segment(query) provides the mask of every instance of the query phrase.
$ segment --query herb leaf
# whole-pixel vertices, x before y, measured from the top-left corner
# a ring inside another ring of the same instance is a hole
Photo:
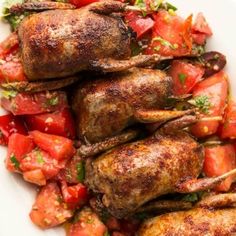
[[[2,92],[2,96],[8,99],[13,98],[17,96],[18,92],[13,90],[3,90]]]
[[[184,85],[187,77],[187,75],[183,73],[179,73],[178,76],[178,78],[181,84]]]
[[[44,164],[45,162],[43,158],[42,153],[41,154],[40,150],[36,150],[37,162],[40,164]]]
[[[103,236],[110,236],[110,233],[107,231],[106,231]]]
[[[77,178],[79,182],[82,182],[83,181],[85,176],[85,171],[84,164],[82,161],[80,162],[76,165],[77,174]]]
[[[194,202],[198,201],[199,197],[198,197],[197,193],[190,193],[192,194],[188,194],[183,197],[182,200],[190,202]]]
[[[10,159],[13,164],[15,168],[19,169],[20,163],[19,162],[16,158],[14,154],[11,154]]]
[[[59,100],[57,96],[52,98],[51,97],[48,101],[48,104],[52,106],[56,106],[59,102]]]
[[[157,41],[161,43],[161,45],[166,46],[174,50],[178,48],[178,45],[177,44],[173,44],[159,36],[158,37],[154,37],[152,41],[154,42]]]
[[[194,99],[189,101],[189,103],[197,107],[202,113],[207,114],[209,113],[209,110],[212,105],[209,100],[209,97],[205,95],[201,95],[194,98]]]

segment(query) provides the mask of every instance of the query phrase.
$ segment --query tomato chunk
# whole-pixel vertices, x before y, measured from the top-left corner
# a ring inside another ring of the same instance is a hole
[[[216,146],[208,147],[205,148],[205,154],[204,167],[203,169],[205,174],[209,177],[218,176],[223,174],[235,168],[236,168],[236,156],[234,148],[234,146],[230,144],[226,144],[226,145],[219,146],[221,145]],[[234,179],[234,177],[229,177],[219,185],[216,188],[217,191],[228,191]]]
[[[33,223],[40,227],[44,229],[56,226],[63,223],[73,215],[71,210],[67,209],[66,205],[63,201],[62,196],[60,192],[60,190],[57,184],[53,182],[51,182],[42,188],[38,195],[30,213],[30,217]]]
[[[65,108],[65,109],[53,112],[54,113],[46,113],[42,114],[32,115],[25,116],[26,123],[29,130],[38,130],[45,133],[58,135],[73,139],[75,138],[75,126],[73,118],[71,112],[69,108]]]
[[[27,134],[27,131],[25,126],[21,118],[13,116],[12,114],[8,114],[6,115],[0,116],[0,144],[4,145],[8,144],[9,138],[11,134],[15,133],[24,134],[22,135]]]
[[[197,14],[196,18],[192,27],[193,32],[201,33],[206,35],[207,36],[211,36],[213,34],[211,29],[204,16],[201,12]]]
[[[94,2],[98,2],[100,0],[69,0],[70,3],[74,5],[78,8],[88,5]]]
[[[196,85],[193,91],[193,98],[202,113],[201,118],[206,117],[211,118],[209,117],[221,116],[223,115],[224,109],[226,102],[228,90],[228,78],[226,74],[222,71],[208,78]],[[196,137],[204,137],[216,133],[220,123],[221,122],[214,120],[210,121],[200,121],[192,126],[191,131]]]
[[[80,157],[76,155],[75,155],[67,162],[65,168],[62,169],[58,175],[57,178],[59,181],[66,181],[66,182],[71,184],[75,184],[83,182],[85,175],[85,170],[84,163]]]
[[[6,82],[22,81],[26,81],[27,79],[24,73],[23,68],[23,67],[20,61],[8,61],[0,65],[0,81],[1,83]]]
[[[68,107],[66,94],[63,92],[58,92],[60,91],[54,92],[43,92],[32,94],[21,93],[15,94],[16,93],[10,94],[9,94],[4,91],[3,94],[4,95],[1,99],[1,103],[3,108],[9,111],[15,115],[21,115],[38,114],[48,112],[53,112],[57,110],[60,110],[66,107]]]
[[[98,217],[90,208],[86,207],[87,208],[83,208],[82,211],[80,211],[77,218],[78,218],[78,222],[74,223],[75,224],[70,225],[69,229],[68,236],[104,236],[107,231],[107,230],[106,226],[102,223]]]
[[[221,132],[220,135],[222,139],[226,138],[235,139],[236,137],[236,101],[232,100],[228,102],[228,105],[225,112],[224,119],[224,123],[221,128]]]
[[[24,159],[20,161],[20,168],[24,173],[30,171],[37,170],[41,170],[45,178],[46,179],[50,179],[58,174],[61,169],[65,167],[65,161],[59,161],[54,158],[51,156],[46,152],[38,148],[36,148],[26,155]]]
[[[54,158],[58,160],[67,159],[68,159],[72,158],[75,153],[75,149],[73,146],[73,141],[67,138],[55,135],[46,134],[39,131],[33,131],[29,132],[31,137],[32,137],[35,144],[42,149],[47,152]]]
[[[35,145],[34,144],[31,137],[16,133],[15,133],[11,135],[9,139],[8,148],[7,157],[5,161],[6,167],[9,171],[15,172],[19,172],[20,170],[20,164],[21,160],[25,157],[25,155],[32,151]]]
[[[75,185],[68,186],[66,182],[62,180],[61,185],[62,193],[64,201],[70,206],[70,208],[74,209],[79,206],[82,206],[88,199],[88,194],[86,186],[80,183]]]
[[[169,70],[169,75],[173,78],[174,86],[173,91],[175,95],[181,95],[186,94],[192,91],[193,87],[199,82],[204,74],[204,69],[198,66],[193,65],[190,63],[184,61],[178,60],[174,60],[171,64],[171,66]]]
[[[171,15],[168,11],[161,10],[156,13],[152,15],[155,21],[152,32],[152,41],[151,43],[146,51],[147,54],[152,54],[157,53],[166,56],[181,56],[190,54],[192,48],[191,25],[191,16],[185,20],[179,16],[175,15]]]
[[[137,34],[137,38],[139,38],[147,32],[154,26],[154,21],[150,18],[152,17],[143,17],[140,13],[136,12],[126,12],[125,15],[125,19],[128,24],[133,30]]]
[[[0,58],[3,59],[4,59],[6,55],[11,53],[17,49],[18,49],[19,44],[18,37],[16,32],[12,33],[4,40],[0,43]]]
[[[43,170],[38,169],[34,169],[36,170],[28,171],[24,172],[23,175],[24,180],[28,182],[33,183],[37,185],[42,186],[46,185],[46,178],[42,171]]]

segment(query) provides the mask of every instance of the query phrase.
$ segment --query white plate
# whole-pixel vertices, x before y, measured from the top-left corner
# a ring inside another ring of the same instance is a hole
[[[35,197],[35,189],[30,185],[22,181],[20,176],[11,174],[6,171],[4,165],[4,160],[6,153],[6,149],[0,146],[0,228],[0,236],[13,236],[17,235],[26,236],[65,236],[63,229],[59,228],[43,231],[39,229],[31,223],[28,214]],[[191,13],[203,12],[214,32],[214,36],[209,40],[208,49],[211,49],[219,51],[226,55],[228,61],[226,69],[230,77],[232,91],[236,91],[236,35],[233,24],[236,20],[236,0],[227,0],[223,1],[219,0],[170,0],[170,2],[177,6],[178,6],[180,14],[187,16]],[[1,22],[0,23],[0,41],[4,39],[9,33],[9,27]],[[3,2],[3,0],[0,0],[0,9]]]

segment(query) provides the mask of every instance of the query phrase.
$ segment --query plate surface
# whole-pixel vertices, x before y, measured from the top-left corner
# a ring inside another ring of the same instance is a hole
[[[13,236],[17,235],[28,236],[64,236],[65,234],[63,229],[59,228],[43,231],[34,226],[29,219],[28,214],[34,201],[36,192],[33,186],[24,182],[19,175],[14,175],[7,172],[4,165],[4,160],[6,153],[6,149],[0,146],[0,228],[0,236]],[[233,24],[236,20],[236,0],[214,1],[216,0],[171,0],[169,1],[178,7],[180,15],[186,16],[192,13],[203,12],[207,19],[214,33],[213,37],[208,42],[207,48],[210,49],[219,51],[226,55],[228,61],[226,70],[230,76],[231,88],[233,94],[236,94],[236,35],[233,29],[234,28]],[[0,22],[0,42],[9,34],[9,26]],[[3,0],[0,0],[0,10],[2,6]],[[0,110],[1,114],[5,111]]]

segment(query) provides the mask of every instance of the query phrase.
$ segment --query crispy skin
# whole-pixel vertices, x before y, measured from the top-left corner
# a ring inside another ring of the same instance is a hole
[[[84,140],[94,143],[101,141],[105,138],[118,134],[125,128],[132,124],[136,123],[137,121],[134,117],[135,110],[142,109],[162,109],[166,104],[167,99],[171,93],[172,81],[163,71],[139,68],[134,68],[126,72],[118,73],[105,77],[105,78],[92,81],[87,81],[79,85],[75,91],[73,103],[73,108],[77,116],[77,132],[79,137]]]
[[[235,219],[236,213],[236,209],[224,209],[212,210],[201,208],[197,208],[192,210],[173,213],[171,213],[159,216],[146,221],[141,227],[137,235],[140,236],[201,236],[205,235],[210,236],[226,236],[235,235],[232,233],[236,233],[236,223]]]
[[[62,77],[74,74],[82,70],[93,69],[92,64],[96,61],[103,58],[126,59],[130,57],[130,47],[129,49],[130,39],[128,29],[120,18],[107,15],[98,14],[89,10],[91,6],[96,6],[96,4],[79,9],[71,10],[55,10],[47,11],[31,15],[25,18],[19,27],[18,33],[20,42],[21,54],[22,61],[25,73],[30,80]],[[112,10],[110,6],[109,10]]]
[[[86,184],[95,192],[103,193],[103,204],[107,207],[109,212],[117,218],[121,218],[131,214],[138,208],[150,200],[164,194],[170,193],[175,191],[175,186],[181,181],[198,177],[202,167],[203,156],[202,147],[186,133],[181,131],[171,135],[167,135],[159,134],[155,137],[151,137],[144,140],[120,146],[102,155],[93,161],[86,162]]]

